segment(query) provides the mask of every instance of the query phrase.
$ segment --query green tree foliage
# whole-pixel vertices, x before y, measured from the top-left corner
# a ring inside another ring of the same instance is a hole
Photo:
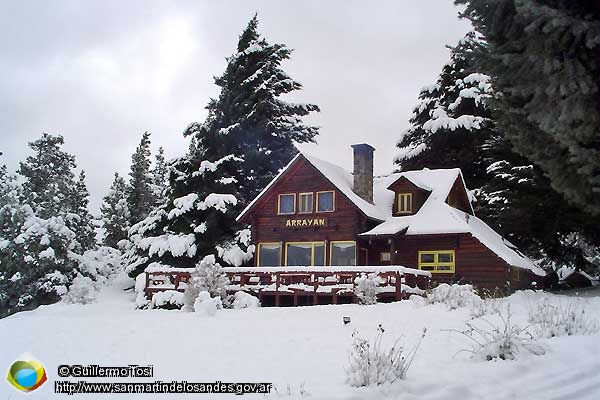
[[[243,159],[238,176],[239,198],[241,203],[245,204],[252,200],[296,153],[294,143],[312,142],[318,133],[318,128],[304,125],[300,118],[320,109],[316,105],[284,102],[280,97],[301,89],[302,85],[282,70],[281,63],[290,58],[291,50],[283,44],[270,44],[258,33],[258,19],[255,14],[240,37],[236,53],[228,58],[225,72],[214,80],[221,90],[218,98],[211,100],[206,108],[209,114],[204,123],[192,123],[185,131],[185,135],[195,137],[201,157],[211,161],[215,161],[229,154],[233,154]]]
[[[426,168],[461,168],[464,177],[472,189],[480,189],[487,180],[484,162],[483,145],[491,136],[494,126],[490,118],[490,111],[484,102],[490,97],[492,92],[488,77],[474,70],[471,59],[473,49],[478,46],[470,33],[456,48],[452,49],[450,62],[444,66],[440,75],[435,84],[421,90],[418,103],[410,120],[410,128],[405,131],[398,142],[399,152],[394,161],[400,170],[412,170]]]
[[[166,202],[155,210],[142,222],[133,226],[129,233],[129,246],[127,257],[128,270],[131,276],[136,276],[148,266],[193,267],[207,255],[215,255],[218,260],[230,265],[239,265],[250,260],[253,252],[249,231],[236,225],[235,218],[243,206],[255,196],[296,153],[294,144],[313,141],[318,129],[303,124],[300,118],[319,108],[315,105],[287,103],[278,97],[301,89],[301,85],[292,79],[281,69],[280,64],[290,57],[291,52],[285,45],[268,43],[257,31],[258,19],[254,16],[240,37],[236,53],[227,59],[228,63],[225,72],[214,81],[221,89],[219,97],[210,101],[207,107],[209,114],[204,123],[192,123],[183,134],[191,139],[187,155],[173,161],[169,166],[169,185]]]
[[[126,239],[129,228],[130,215],[127,200],[127,185],[124,179],[116,173],[108,194],[104,198],[101,207],[101,218],[104,230],[104,237],[103,242],[105,246],[117,248],[120,241]]]
[[[150,132],[145,132],[142,137],[138,146],[132,157],[128,195],[128,203],[130,214],[130,223],[134,224],[144,219],[150,212],[154,205],[154,198],[152,188],[152,178],[150,170],[150,158],[151,154],[150,147]]]
[[[89,201],[89,193],[85,181],[85,172],[82,170],[77,180],[74,184],[72,194],[70,198],[72,213],[69,217],[72,222],[70,224],[71,228],[76,235],[80,246],[79,253],[94,248],[96,244],[93,221],[88,209]]]
[[[74,180],[75,157],[61,150],[61,146],[64,145],[64,139],[61,135],[55,136],[45,133],[38,139],[28,144],[34,154],[27,157],[25,162],[20,162],[20,168],[18,172],[25,180],[23,184],[23,191],[24,201],[31,206],[36,214],[43,219],[58,215],[64,215],[72,211],[72,204],[69,198],[73,192]]]
[[[517,151],[542,169],[554,188],[577,207],[591,213],[600,214],[600,135],[598,105],[598,61],[597,54],[600,49],[600,9],[594,1],[546,0],[454,0],[457,4],[466,6],[463,15],[470,20],[487,43],[487,49],[478,56],[478,69],[491,77],[492,85],[499,94],[492,105],[498,116],[498,124]]]

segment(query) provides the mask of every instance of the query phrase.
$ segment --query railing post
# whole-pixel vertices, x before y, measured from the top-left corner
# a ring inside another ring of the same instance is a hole
[[[146,296],[148,296],[150,279],[150,273],[146,272],[145,271],[145,276],[146,280],[144,292],[145,292]]]
[[[401,280],[402,274],[398,271],[396,271],[395,274],[395,278],[396,290],[395,297],[396,301],[400,300],[402,295],[401,290],[402,285]]]

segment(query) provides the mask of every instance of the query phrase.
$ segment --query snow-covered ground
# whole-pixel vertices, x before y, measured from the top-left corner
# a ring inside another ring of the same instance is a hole
[[[57,377],[57,367],[62,364],[98,364],[103,366],[154,365],[154,377],[148,380],[203,382],[273,382],[277,389],[270,395],[244,395],[245,398],[377,399],[386,398],[419,399],[600,399],[600,334],[556,337],[536,340],[547,352],[543,355],[521,353],[515,361],[482,361],[471,359],[463,349],[469,348],[469,338],[450,330],[465,330],[465,322],[472,319],[470,306],[450,311],[444,304],[425,305],[412,301],[370,306],[349,305],[231,310],[222,310],[212,317],[177,311],[151,310],[133,310],[134,294],[109,287],[104,290],[96,303],[85,305],[55,304],[0,320],[0,366],[6,368],[23,353],[30,352],[46,365],[49,381],[28,398],[43,399],[68,396],[54,394],[54,380],[64,380]],[[388,343],[403,335],[408,348],[415,342],[425,327],[428,331],[406,379],[393,384],[366,388],[352,388],[345,383],[345,367],[354,329],[363,337],[373,338],[380,322],[385,329],[384,341]],[[544,297],[553,302],[564,301],[567,297],[541,293],[520,292],[505,300],[511,307],[514,323],[527,326],[528,310]],[[235,396],[198,394],[144,395],[75,394],[72,398],[185,398],[189,399],[228,398]],[[600,297],[587,294],[582,301],[591,316],[600,316]],[[5,383],[0,385],[0,399],[18,399],[21,395]],[[139,378],[91,378],[87,381],[116,382],[145,381]],[[342,321],[343,316],[351,316],[351,323],[345,326]]]

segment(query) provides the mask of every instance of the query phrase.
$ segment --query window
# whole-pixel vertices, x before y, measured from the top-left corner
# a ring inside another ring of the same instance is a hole
[[[286,245],[286,266],[325,266],[325,242],[288,242]]]
[[[296,194],[280,194],[278,200],[278,214],[294,214],[295,210]]]
[[[412,213],[412,193],[399,193],[398,195],[397,208],[397,212],[403,214],[408,213]]]
[[[390,262],[391,260],[391,253],[389,252],[381,252],[380,255],[380,261],[383,262]]]
[[[313,193],[300,193],[299,196],[299,204],[298,209],[299,213],[312,213],[313,211]]]
[[[325,191],[323,192],[317,192],[317,212],[330,212],[334,211],[334,191]]]
[[[258,243],[258,253],[257,266],[262,267],[279,266],[281,263],[281,243]]]
[[[433,273],[455,273],[455,250],[442,250],[440,251],[418,251],[418,265],[419,269],[429,271]]]
[[[519,282],[521,279],[521,271],[520,269],[515,267],[511,267],[511,273],[512,281],[517,282]]]
[[[340,241],[338,242],[332,241],[330,245],[330,265],[335,266],[356,266],[356,243],[353,241]]]

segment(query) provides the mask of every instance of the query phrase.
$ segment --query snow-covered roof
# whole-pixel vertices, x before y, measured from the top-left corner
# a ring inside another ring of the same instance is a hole
[[[439,234],[446,233],[469,233],[480,242],[508,264],[517,267],[527,269],[540,276],[544,276],[545,272],[528,258],[520,253],[515,246],[503,238],[484,222],[478,218],[474,216],[452,207],[440,199],[433,199],[429,198],[416,214],[412,215],[389,218],[381,224],[367,232],[360,234],[365,236],[392,235],[403,231],[407,235]]]
[[[401,176],[401,174],[393,174],[382,177],[374,177],[374,205],[358,196],[353,190],[353,175],[341,167],[302,152],[299,152],[278,174],[237,217],[238,222],[279,179],[299,157],[303,157],[320,172],[328,180],[369,218],[380,221],[384,221],[391,213],[394,195],[387,187]]]

